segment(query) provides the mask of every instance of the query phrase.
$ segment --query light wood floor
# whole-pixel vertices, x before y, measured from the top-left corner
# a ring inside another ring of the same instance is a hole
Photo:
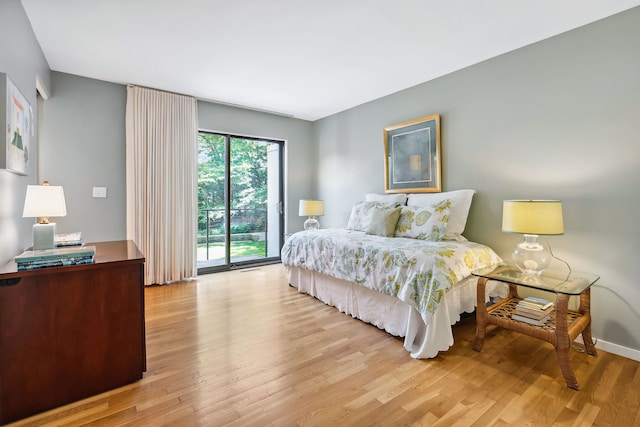
[[[578,392],[565,387],[552,346],[499,328],[489,329],[482,353],[471,350],[475,324],[474,317],[467,317],[454,327],[455,346],[431,360],[413,360],[402,346],[402,340],[343,314],[288,286],[281,264],[205,276],[194,282],[146,289],[147,360],[148,370],[139,382],[17,422],[15,426],[65,426],[88,425],[119,426],[223,426],[369,426],[426,425],[495,426],[516,425],[539,426],[640,426],[640,363],[600,351],[596,358],[572,349],[571,362],[582,389]]]

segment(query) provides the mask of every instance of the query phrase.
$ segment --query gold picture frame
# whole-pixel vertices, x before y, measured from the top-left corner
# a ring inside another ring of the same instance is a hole
[[[398,193],[409,192],[413,193],[436,192],[442,192],[442,178],[440,132],[440,114],[434,114],[384,128],[385,170],[385,193]]]

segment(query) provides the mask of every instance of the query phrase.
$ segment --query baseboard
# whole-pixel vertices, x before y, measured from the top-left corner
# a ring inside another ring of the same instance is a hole
[[[601,340],[596,338],[595,341],[595,347],[604,351],[624,357],[640,362],[640,350],[633,349],[616,344]],[[582,336],[580,334],[575,341],[579,343],[583,344]]]

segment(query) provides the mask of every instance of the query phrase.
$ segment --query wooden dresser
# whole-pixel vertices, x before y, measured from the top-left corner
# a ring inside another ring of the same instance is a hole
[[[45,268],[31,271],[18,271],[13,260],[0,268],[0,425],[136,381],[141,378],[146,368],[144,302],[144,256],[132,241],[88,243],[96,247],[95,262],[91,264]]]

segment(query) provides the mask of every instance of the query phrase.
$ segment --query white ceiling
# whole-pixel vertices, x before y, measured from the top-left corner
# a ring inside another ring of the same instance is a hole
[[[315,120],[426,81],[504,53],[639,5],[639,0],[269,0],[21,0],[49,65],[52,70],[123,84],[135,84],[194,96],[199,98],[292,116],[303,119]]]

